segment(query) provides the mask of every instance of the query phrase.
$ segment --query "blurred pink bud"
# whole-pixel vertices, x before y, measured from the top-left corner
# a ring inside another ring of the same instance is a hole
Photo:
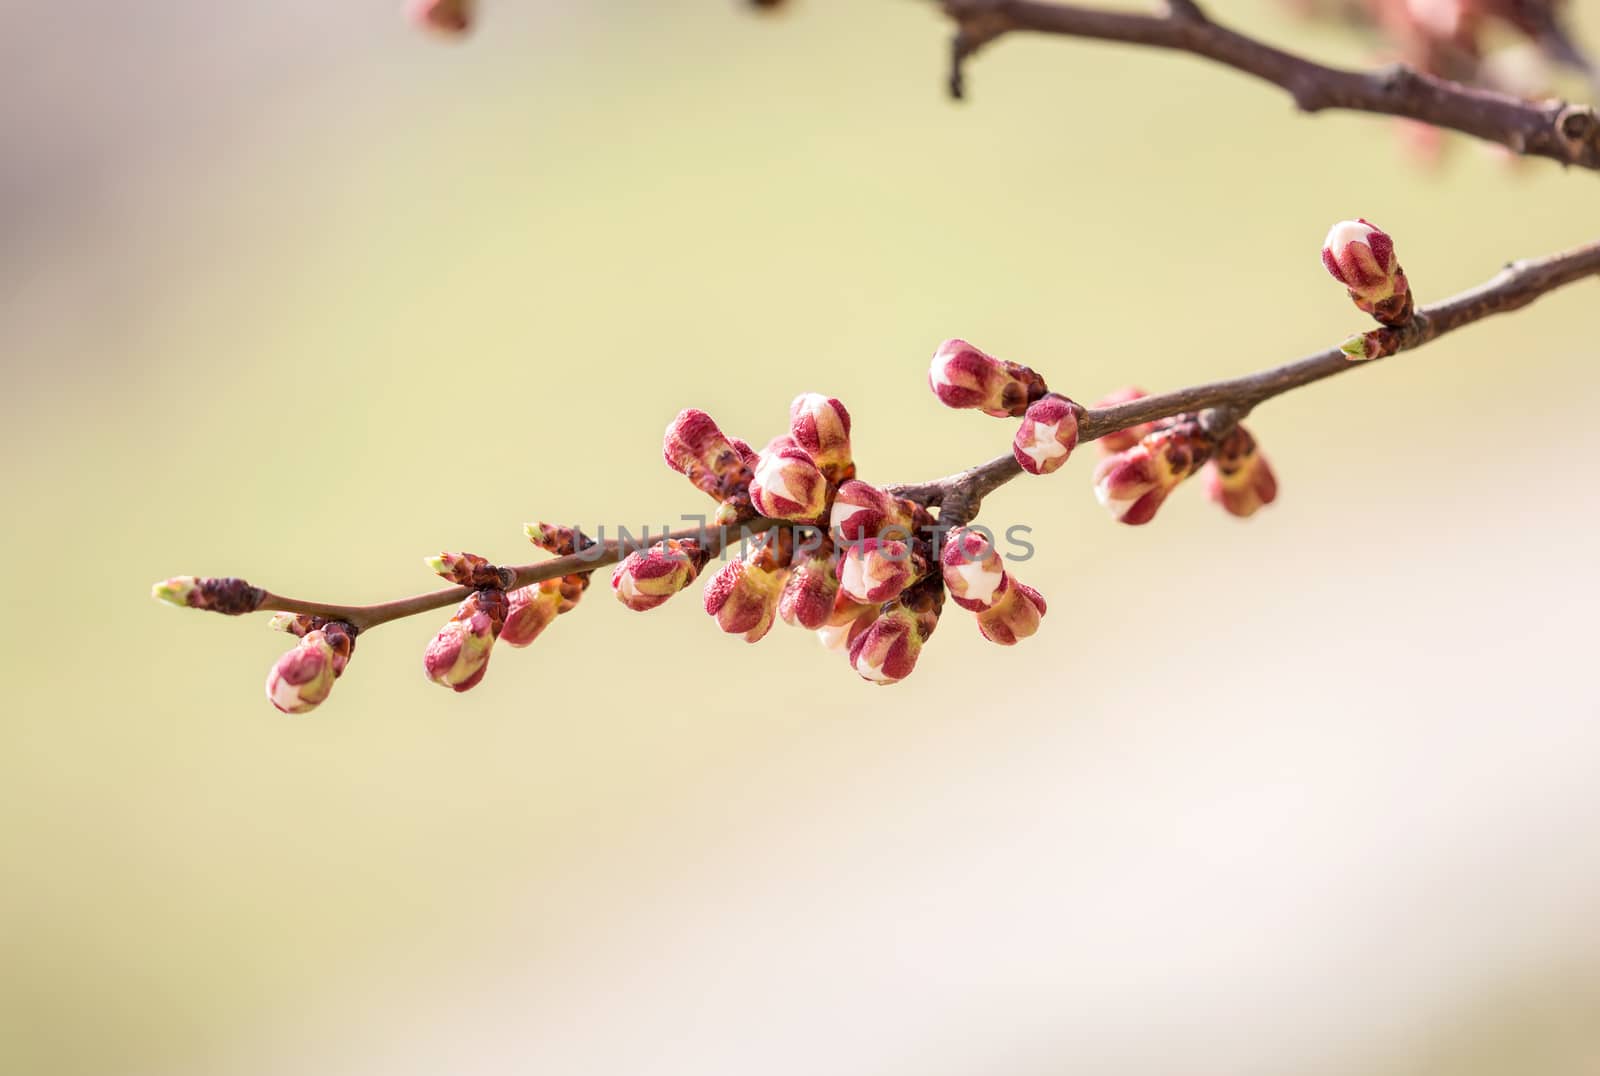
[[[862,603],[882,603],[895,598],[921,574],[910,545],[899,540],[870,538],[849,544],[838,568],[840,592],[851,600]]]
[[[834,610],[839,584],[831,545],[827,545],[794,565],[781,594],[778,610],[780,617],[789,624],[815,630],[823,628],[828,622]]]
[[[656,608],[693,582],[709,557],[693,540],[664,539],[646,550],[633,552],[613,569],[612,585],[618,600],[633,611],[646,611]]]
[[[834,606],[825,623],[817,631],[818,638],[827,649],[847,654],[855,640],[878,618],[880,606],[857,603],[840,593],[835,596]]]
[[[1322,260],[1329,273],[1347,288],[1357,307],[1387,325],[1403,325],[1411,319],[1413,311],[1412,300],[1405,274],[1398,264],[1392,238],[1363,219],[1338,222],[1328,233],[1322,251]]]
[[[472,553],[444,552],[436,556],[424,559],[429,568],[442,578],[459,585],[476,587],[491,586],[503,588],[511,585],[516,574],[509,569],[495,566],[485,558]]]
[[[668,427],[664,435],[663,452],[665,460],[671,468],[685,475],[697,488],[719,500],[725,500],[743,490],[750,480],[751,466],[746,462],[747,444],[743,451],[725,436],[712,418],[706,412],[691,408],[683,410]]]
[[[1044,394],[1046,389],[1043,379],[1029,368],[994,358],[963,340],[951,339],[941,344],[932,359],[929,374],[929,385],[942,404],[957,409],[974,408],[996,417],[1021,416],[1032,402]]]
[[[800,522],[816,522],[826,509],[827,482],[817,465],[805,451],[786,436],[774,440],[760,455],[749,487],[750,497],[757,511],[769,518]]]
[[[1194,421],[1184,421],[1161,429],[1145,437],[1138,445],[1103,460],[1094,473],[1096,498],[1121,522],[1131,525],[1141,525],[1150,521],[1171,491],[1184,479],[1190,476],[1209,458],[1211,446]]]
[[[1095,443],[1102,455],[1109,455],[1129,449],[1157,427],[1154,422],[1146,422],[1103,435]],[[1096,411],[1135,401],[1149,395],[1143,388],[1129,386],[1108,394],[1093,406]]]
[[[302,636],[295,647],[278,659],[267,677],[265,688],[268,699],[281,712],[292,714],[306,713],[320,705],[330,694],[337,674],[336,670],[337,656],[323,629],[315,629]]]
[[[1013,456],[1025,472],[1037,475],[1053,473],[1066,462],[1078,442],[1078,424],[1077,407],[1070,399],[1054,394],[1047,394],[1029,406],[1013,441]]]
[[[1042,596],[1033,588],[1012,579],[1010,585],[993,606],[977,614],[978,627],[984,638],[1001,645],[1012,645],[1035,634],[1046,611],[1046,603]]]
[[[1008,575],[994,543],[983,533],[973,529],[959,528],[947,534],[941,553],[941,566],[943,578],[952,599],[963,608],[977,612],[992,606],[1008,588]]]
[[[499,636],[499,643],[519,648],[529,646],[563,611],[562,579],[552,579],[510,591],[507,596],[507,614]]]
[[[891,528],[899,528],[909,533],[910,522],[897,499],[886,492],[865,482],[853,479],[845,482],[836,491],[830,518],[830,532],[851,541],[882,536]]]
[[[767,634],[775,619],[777,606],[787,573],[785,569],[767,569],[743,559],[729,562],[707,581],[704,591],[704,605],[706,612],[714,617],[724,632],[743,635],[747,642],[757,642]]]
[[[408,7],[408,16],[413,23],[424,29],[450,36],[461,35],[471,28],[474,14],[475,0],[410,0]]]
[[[1273,503],[1277,495],[1277,483],[1273,471],[1251,435],[1241,425],[1221,441],[1208,468],[1207,479],[1207,497],[1235,516],[1248,517],[1264,505]]]
[[[477,685],[484,676],[494,643],[501,632],[509,607],[507,596],[500,590],[486,589],[475,592],[462,602],[455,615],[427,646],[424,658],[425,674],[435,683],[462,693]]]
[[[830,482],[837,484],[854,473],[850,438],[851,420],[848,411],[839,400],[814,393],[808,393],[797,397],[790,407],[791,434],[795,443],[807,453]]]

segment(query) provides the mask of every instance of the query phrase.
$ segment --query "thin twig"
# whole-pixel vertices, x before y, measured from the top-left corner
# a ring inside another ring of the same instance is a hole
[[[1600,119],[1593,108],[1560,100],[1530,101],[1424,74],[1400,64],[1369,72],[1332,68],[1274,47],[1209,19],[1191,0],[1169,1],[1166,15],[1143,14],[1029,0],[941,0],[944,11],[956,23],[950,83],[954,96],[963,96],[963,62],[983,46],[1009,33],[1028,32],[1102,40],[1191,53],[1265,80],[1287,91],[1302,111],[1338,109],[1405,117],[1505,146],[1520,154],[1545,158],[1600,171]]]
[[[1262,402],[1289,391],[1371,363],[1353,362],[1337,347],[1289,363],[1247,375],[1148,396],[1106,408],[1082,410],[1079,423],[1080,441],[1090,441],[1124,429],[1186,413],[1222,408],[1228,422],[1238,421]],[[1420,310],[1406,327],[1382,331],[1392,353],[1419,347],[1447,333],[1490,316],[1513,311],[1566,284],[1600,274],[1600,241],[1559,254],[1513,263],[1484,284]],[[886,487],[892,493],[940,511],[940,526],[963,524],[974,518],[985,496],[1023,474],[1014,456],[1008,453],[977,466],[930,482]],[[268,593],[260,609],[308,614],[347,622],[361,630],[461,602],[472,591],[467,587],[452,587],[380,604],[353,606],[299,600]],[[569,574],[580,574],[615,564],[639,544],[609,539],[591,551],[515,567],[518,588]],[[756,519],[731,528],[695,527],[673,532],[669,537],[701,541],[713,556],[745,532],[756,534],[784,525],[780,520]]]

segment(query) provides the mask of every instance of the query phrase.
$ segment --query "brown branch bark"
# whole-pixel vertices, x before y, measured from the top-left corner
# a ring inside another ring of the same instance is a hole
[[[1258,404],[1289,391],[1373,362],[1351,361],[1340,348],[1331,348],[1276,367],[1239,377],[1192,386],[1101,409],[1082,409],[1079,424],[1081,443],[1127,428],[1189,412],[1213,412],[1222,426],[1241,420]],[[1397,329],[1380,329],[1388,354],[1413,349],[1489,316],[1513,311],[1560,287],[1600,273],[1600,241],[1555,255],[1512,263],[1485,283],[1418,311],[1409,324]],[[930,482],[886,487],[891,492],[938,511],[940,525],[959,525],[973,520],[987,495],[1024,473],[1009,452],[980,465]],[[307,601],[267,593],[259,609],[314,615],[347,622],[359,630],[459,603],[472,591],[464,587],[450,587],[381,604],[356,606]],[[611,540],[588,552],[515,567],[517,587],[570,574],[587,572],[618,563],[634,545]],[[675,532],[669,537],[701,540],[715,556],[743,530],[755,534],[783,525],[779,520],[757,519],[732,528],[693,527]]]
[[[1545,157],[1566,164],[1600,171],[1600,119],[1592,107],[1555,100],[1533,102],[1431,76],[1398,64],[1368,73],[1330,67],[1274,47],[1211,20],[1190,0],[1170,0],[1165,15],[1142,14],[1031,0],[942,0],[943,10],[958,26],[952,49],[951,92],[959,98],[964,92],[963,63],[981,47],[1009,33],[1039,33],[1122,43],[1192,53],[1284,88],[1301,111],[1350,110],[1409,118],[1506,146],[1519,154]]]

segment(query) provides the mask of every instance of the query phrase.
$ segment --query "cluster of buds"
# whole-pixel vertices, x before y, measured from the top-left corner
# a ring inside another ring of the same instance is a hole
[[[951,339],[941,344],[934,354],[929,371],[929,386],[943,405],[958,409],[976,409],[995,417],[1019,417],[1023,420],[1013,439],[1012,453],[1022,471],[1034,475],[1051,474],[1064,464],[1077,444],[1079,407],[1068,398],[1050,392],[1043,377],[1028,367],[995,358],[963,340]]]
[[[528,646],[560,615],[574,608],[591,581],[588,572],[577,572],[515,588],[516,572],[472,553],[443,553],[425,561],[434,572],[446,580],[473,589],[424,651],[424,670],[428,680],[461,693],[481,683],[496,642],[519,648]],[[558,557],[573,556],[594,544],[574,528],[542,523],[527,523],[524,531],[532,544]]]
[[[356,631],[349,623],[305,615],[279,614],[271,621],[272,627],[298,637],[298,644],[278,660],[268,674],[265,686],[267,698],[279,711],[290,714],[301,714],[313,710],[329,696],[335,681],[343,672],[353,653]]]
[[[1413,300],[1405,273],[1398,263],[1392,238],[1365,220],[1358,219],[1353,221],[1341,221],[1331,228],[1324,242],[1321,255],[1324,266],[1335,279],[1346,287],[1350,298],[1358,308],[1386,326],[1402,326],[1411,321],[1414,313]]]
[[[524,529],[532,544],[561,560],[541,570],[505,568],[471,552],[444,552],[425,560],[432,572],[465,591],[455,613],[427,646],[423,663],[428,680],[461,693],[483,682],[496,643],[525,648],[580,600],[601,557],[624,554],[612,570],[612,592],[623,606],[639,612],[657,609],[700,577],[735,525],[741,532],[741,551],[705,580],[703,606],[722,631],[757,643],[779,621],[814,632],[827,649],[843,654],[859,677],[880,684],[900,682],[912,673],[948,599],[972,615],[983,638],[1008,647],[1037,633],[1047,608],[1042,596],[1009,573],[988,532],[970,525],[971,500],[942,501],[938,520],[923,503],[856,477],[849,410],[836,398],[808,392],[793,400],[787,429],[756,453],[745,440],[726,435],[706,412],[687,408],[666,428],[663,459],[716,502],[717,539],[667,536],[632,552],[616,547],[609,554],[574,528],[534,522]],[[1147,523],[1177,484],[1209,465],[1208,494],[1230,513],[1247,517],[1276,497],[1276,482],[1252,435],[1238,425],[1209,433],[1198,415],[1183,415],[1125,427],[1099,440],[1104,458],[1095,474],[1096,496],[1125,524]],[[1081,409],[1028,368],[994,359],[960,341],[947,341],[935,357],[929,380],[942,402],[1021,420],[1012,445],[1019,470],[1046,475],[1060,468],[1078,443]],[[273,624],[297,637],[297,645],[276,663],[266,683],[267,696],[282,712],[305,713],[324,701],[351,657],[357,627],[383,621],[358,608],[344,611],[349,621],[282,613]],[[242,580],[177,577],[155,585],[154,596],[171,604],[236,615],[282,600]],[[1102,409],[1130,403],[1145,394],[1128,388],[1102,401]],[[529,575],[551,577],[518,586]]]
[[[1249,431],[1237,424],[1219,440],[1206,432],[1197,415],[1185,415],[1153,424],[1131,445],[1124,436],[1101,446],[1104,456],[1093,475],[1096,497],[1118,522],[1138,526],[1150,522],[1171,492],[1186,479],[1205,469],[1208,497],[1235,516],[1247,517],[1276,498],[1276,478]]]
[[[895,683],[909,674],[943,607],[943,582],[929,537],[934,518],[923,508],[855,477],[849,410],[837,399],[807,392],[791,404],[788,432],[773,439],[761,453],[751,454],[742,441],[725,435],[704,411],[683,411],[666,430],[663,453],[669,465],[719,501],[718,522],[744,521],[754,514],[789,525],[768,528],[706,581],[703,606],[723,631],[756,643],[779,621],[816,632],[823,644],[846,655],[858,675],[878,683]],[[641,609],[657,606],[693,578],[700,566],[677,557],[673,567],[657,566],[652,554],[634,554],[620,567],[614,581],[650,576],[664,581]],[[1023,412],[1036,377],[1017,368],[1008,372],[1010,386],[988,386],[985,398],[996,408],[1015,395]]]
[[[991,536],[976,528],[958,528],[950,532],[941,554],[941,573],[951,598],[957,605],[975,614],[979,630],[984,638],[1001,645],[1012,645],[1035,634],[1046,611],[1046,602],[1037,591],[1015,579],[1006,569]]]

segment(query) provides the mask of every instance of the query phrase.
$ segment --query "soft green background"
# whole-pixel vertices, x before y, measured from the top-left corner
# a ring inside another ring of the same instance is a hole
[[[705,506],[658,458],[661,427],[690,404],[758,443],[779,430],[792,395],[820,389],[849,403],[864,478],[929,478],[1005,450],[1008,425],[938,408],[923,385],[927,355],[953,334],[1045,371],[1054,387],[1087,400],[1132,381],[1156,390],[1262,367],[1334,343],[1362,323],[1316,262],[1326,226],[1359,213],[1389,228],[1422,300],[1482,281],[1504,261],[1595,238],[1596,178],[1457,145],[1437,172],[1416,168],[1384,119],[1295,116],[1283,96],[1192,59],[1059,41],[1008,39],[973,63],[966,105],[942,97],[944,25],[923,3],[813,0],[771,21],[714,0],[560,5],[487,0],[483,30],[458,48],[414,36],[386,2],[139,5],[2,1],[0,325],[5,715],[0,727],[0,1072],[31,1076],[258,1073],[1566,1073],[1600,1053],[1595,647],[1596,284],[1269,406],[1251,421],[1283,485],[1280,505],[1243,524],[1184,489],[1145,530],[1114,527],[1089,495],[1091,457],[993,496],[985,520],[1031,525],[1039,554],[1017,573],[1051,601],[1042,633],[1013,651],[993,648],[953,609],[908,683],[875,690],[805,636],[779,628],[757,648],[718,634],[691,593],[651,615],[627,614],[600,589],[529,651],[499,653],[482,688],[456,698],[423,682],[419,656],[439,617],[372,632],[326,707],[302,719],[273,712],[259,684],[285,641],[263,625],[178,613],[144,596],[166,574],[239,574],[294,595],[373,601],[429,586],[419,557],[444,547],[526,560],[525,519],[656,525]],[[1242,2],[1229,17],[1333,60],[1363,61],[1363,42]]]

